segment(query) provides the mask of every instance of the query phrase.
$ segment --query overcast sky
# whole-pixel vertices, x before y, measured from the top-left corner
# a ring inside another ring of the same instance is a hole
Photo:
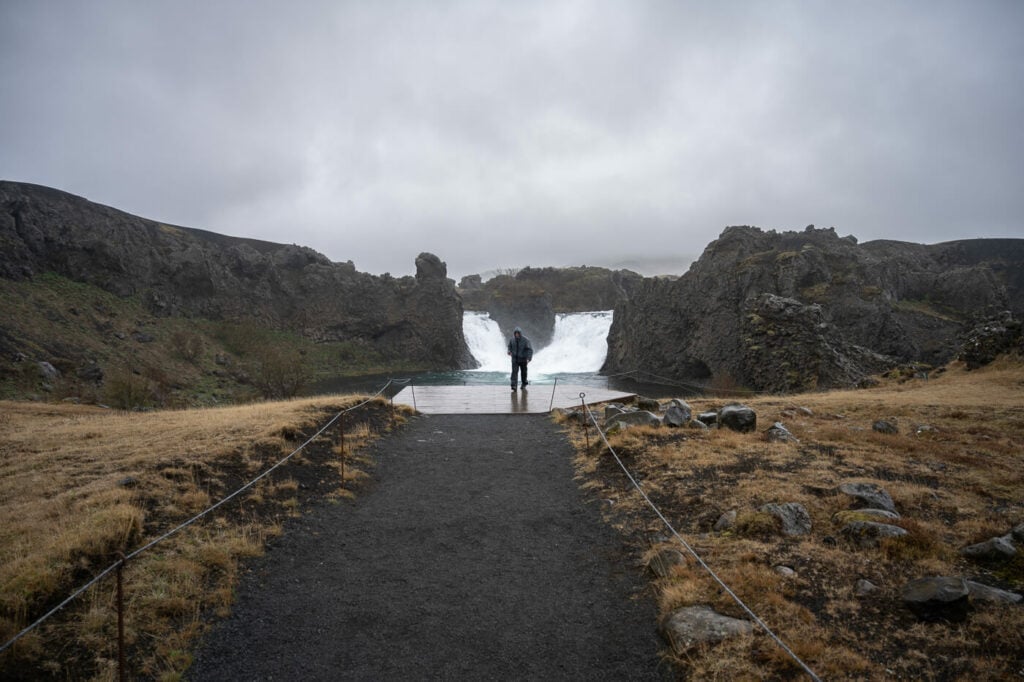
[[[0,0],[0,178],[49,185],[147,218],[235,235],[306,245],[368,273],[410,274],[416,254],[430,250],[448,263],[450,276],[532,265],[632,265],[636,270],[679,271],[728,225],[747,224],[779,230],[834,226],[840,234],[930,243],[968,237],[1024,237],[1024,2],[1016,0],[911,1],[512,1],[324,2]]]

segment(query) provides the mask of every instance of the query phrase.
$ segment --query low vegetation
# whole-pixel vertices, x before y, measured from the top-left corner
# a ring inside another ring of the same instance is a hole
[[[173,317],[153,314],[137,296],[121,297],[95,286],[74,281],[52,273],[42,273],[30,280],[18,282],[0,278],[0,294],[6,318],[0,332],[0,399],[63,400],[103,404],[122,409],[202,407],[301,395],[320,381],[392,371],[402,372],[420,369],[385,357],[369,345],[350,340],[317,342],[294,331],[273,330],[256,321]],[[40,369],[39,362],[48,363],[56,372],[49,376]]]
[[[984,564],[960,556],[959,549],[1005,533],[1024,520],[1024,364],[1004,358],[979,371],[955,365],[928,378],[891,378],[873,389],[742,398],[759,415],[756,433],[644,427],[620,431],[609,442],[672,524],[722,578],[822,679],[920,680],[1017,679],[1024,674],[1024,605],[976,604],[965,623],[921,622],[901,603],[901,587],[912,579],[929,576],[957,576],[1024,594],[1024,551],[1011,560]],[[633,489],[591,428],[589,451],[581,429],[570,431],[579,448],[577,467],[584,484],[604,500],[609,520],[636,540],[636,560],[642,563],[665,547],[681,547]],[[686,679],[796,679],[803,673],[763,632],[680,654],[665,654]],[[837,490],[846,481],[875,482],[892,495],[907,536],[884,540],[878,548],[858,549],[844,541],[833,515],[852,506],[853,499]],[[681,606],[704,604],[732,617],[748,618],[690,556],[685,564],[652,581],[663,617]],[[759,510],[767,503],[804,504],[813,522],[810,535],[782,536],[775,518]],[[767,442],[763,432],[779,420],[800,442]],[[732,400],[687,399],[696,413],[717,408]],[[729,511],[737,512],[736,524],[727,531],[713,531],[716,520]],[[898,424],[898,434],[875,433],[871,425],[882,419]],[[855,588],[858,579],[868,580],[879,589],[860,597]],[[793,569],[788,578],[779,567]]]
[[[148,543],[225,497],[294,450],[338,412],[360,401],[357,397],[326,397],[219,408],[126,413],[87,405],[0,402],[0,548],[0,642],[5,642],[117,559]],[[336,500],[349,495],[370,464],[357,452],[361,446],[404,419],[404,409],[395,414],[387,402],[377,398],[345,417],[344,453],[340,452],[340,427],[338,423],[243,495],[131,560],[125,567],[126,633],[132,678],[174,680],[190,663],[190,649],[209,615],[225,615],[230,608],[241,559],[261,554],[267,541],[281,532],[282,525],[314,500]],[[116,679],[117,672],[115,580],[103,580],[0,656],[0,679]]]

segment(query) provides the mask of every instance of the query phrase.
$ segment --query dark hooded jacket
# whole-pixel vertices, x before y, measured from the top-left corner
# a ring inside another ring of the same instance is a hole
[[[513,335],[508,344],[508,350],[514,362],[524,362],[532,359],[533,351],[530,340],[522,334],[521,328],[517,327],[514,330]],[[520,337],[516,339],[515,332],[520,332]]]

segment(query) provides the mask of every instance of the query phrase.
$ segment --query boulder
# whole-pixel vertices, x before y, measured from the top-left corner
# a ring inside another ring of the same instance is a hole
[[[765,438],[770,442],[776,442],[799,443],[799,439],[795,437],[792,433],[788,431],[783,424],[779,422],[775,422],[772,427],[765,431]]]
[[[675,427],[679,427],[686,426],[690,420],[690,413],[685,411],[677,405],[673,404],[667,407],[663,418],[663,422],[666,426]]]
[[[860,547],[865,548],[876,547],[882,539],[887,538],[901,537],[907,535],[907,531],[901,527],[892,525],[868,521],[853,521],[845,525],[840,532],[844,536]]]
[[[717,532],[722,532],[730,529],[734,527],[737,519],[737,510],[730,510],[720,516],[713,526],[713,530]]]
[[[1014,527],[1011,532],[1011,535],[1016,541],[1024,543],[1024,522]]]
[[[611,417],[617,415],[624,414],[627,410],[620,404],[611,403],[605,406],[604,414],[604,418],[606,421]]]
[[[782,504],[769,503],[762,506],[759,511],[775,516],[781,521],[783,533],[788,536],[798,536],[810,533],[812,526],[809,514],[802,504],[790,502]]]
[[[1011,540],[1012,535],[1007,535],[991,538],[983,542],[965,547],[960,550],[961,555],[972,559],[984,561],[997,561],[1009,559],[1015,556],[1018,551]]]
[[[865,506],[870,508],[881,509],[896,512],[895,504],[888,492],[876,484],[864,482],[845,482],[838,487],[840,491],[855,498]]]
[[[45,361],[41,361],[36,364],[41,378],[48,382],[58,379],[61,375],[60,371],[50,363]]]
[[[654,399],[641,396],[637,396],[636,401],[636,407],[641,410],[657,413],[660,412],[661,408],[660,403]]]
[[[687,428],[705,431],[709,429],[709,425],[702,421],[696,419],[692,419],[686,424]]]
[[[972,600],[985,602],[1011,604],[1020,603],[1024,597],[1020,594],[1003,590],[972,581],[966,579],[966,583]]]
[[[618,415],[614,415],[611,419],[606,421],[606,430],[610,431],[635,426],[661,426],[661,420],[658,416],[650,412],[642,411],[628,412]]]
[[[669,614],[661,623],[660,629],[663,636],[669,643],[676,654],[683,655],[699,646],[714,644],[732,637],[747,635],[753,633],[753,625],[748,621],[729,617],[718,613],[709,607],[702,605],[695,605],[681,608]]]
[[[911,581],[905,585],[902,591],[902,602],[921,619],[928,621],[944,621],[959,622],[966,619],[968,608],[969,587],[961,577],[927,577]]]
[[[738,432],[753,432],[756,428],[756,412],[750,407],[737,403],[733,403],[725,406],[717,411],[717,422],[720,426],[725,427]]]
[[[692,407],[685,401],[678,399],[672,399],[669,403],[666,409],[673,407],[679,408],[687,422],[693,417]]]
[[[700,413],[697,417],[697,420],[707,426],[715,426],[718,422],[718,412],[708,411]]]
[[[887,520],[896,520],[901,518],[899,514],[888,510],[864,508],[866,509],[847,510],[843,510],[833,515],[832,520],[836,525],[844,525],[848,523],[858,521],[879,522],[883,522]]]
[[[859,597],[864,597],[878,590],[878,587],[871,582],[865,579],[860,579],[855,583],[854,590],[855,595]]]

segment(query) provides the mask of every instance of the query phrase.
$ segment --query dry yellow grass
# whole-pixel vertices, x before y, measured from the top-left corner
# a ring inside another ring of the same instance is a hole
[[[361,400],[353,397],[327,397],[209,409],[137,413],[115,412],[91,406],[6,402],[0,404],[0,600],[0,641],[4,641],[116,559],[118,552],[129,553],[225,497],[300,445],[336,412]],[[299,512],[299,477],[309,478],[307,487],[324,496],[342,494],[337,424],[286,465],[207,518],[132,560],[126,568],[127,634],[139,676],[172,678],[189,663],[189,644],[200,629],[205,609],[223,613],[229,608],[238,560],[261,553],[265,540],[280,532],[282,520]],[[0,658],[1,676],[49,674],[58,677],[90,671],[100,680],[115,675],[111,579],[85,594],[61,616],[20,640]],[[393,422],[385,402],[376,400],[347,419],[345,436],[346,482],[365,476],[358,467],[367,465],[352,453]]]
[[[758,433],[656,429],[625,431],[610,438],[611,444],[662,511],[728,584],[824,679],[1006,679],[1024,674],[1024,609],[1020,606],[978,606],[965,624],[919,624],[900,602],[900,589],[908,580],[929,575],[955,575],[1024,593],[1024,558],[989,566],[961,558],[959,548],[1006,532],[1024,520],[1024,366],[1019,360],[1003,359],[973,373],[956,364],[926,380],[886,381],[873,389],[742,399],[758,413]],[[613,501],[608,520],[638,539],[638,559],[667,533],[619,471],[602,444],[583,454],[583,437],[573,436],[581,451],[576,465],[584,486]],[[762,634],[672,659],[683,677],[694,679],[776,679],[795,675],[794,663]],[[836,490],[845,481],[877,482],[892,495],[909,535],[872,549],[856,549],[844,542],[832,515],[852,506],[852,499]],[[686,569],[654,582],[663,614],[688,604],[708,604],[731,616],[744,615],[693,560]],[[779,534],[774,518],[757,511],[763,504],[797,502],[806,506],[814,525],[810,536],[790,539]],[[768,443],[762,431],[778,420],[800,439],[800,443]],[[711,531],[721,513],[736,510],[738,524],[725,534]],[[733,399],[688,399],[695,412],[714,410]],[[900,433],[886,436],[871,429],[878,419],[896,420]],[[868,597],[856,597],[853,584],[863,577],[880,588]],[[781,564],[797,571],[787,579],[772,569]]]

